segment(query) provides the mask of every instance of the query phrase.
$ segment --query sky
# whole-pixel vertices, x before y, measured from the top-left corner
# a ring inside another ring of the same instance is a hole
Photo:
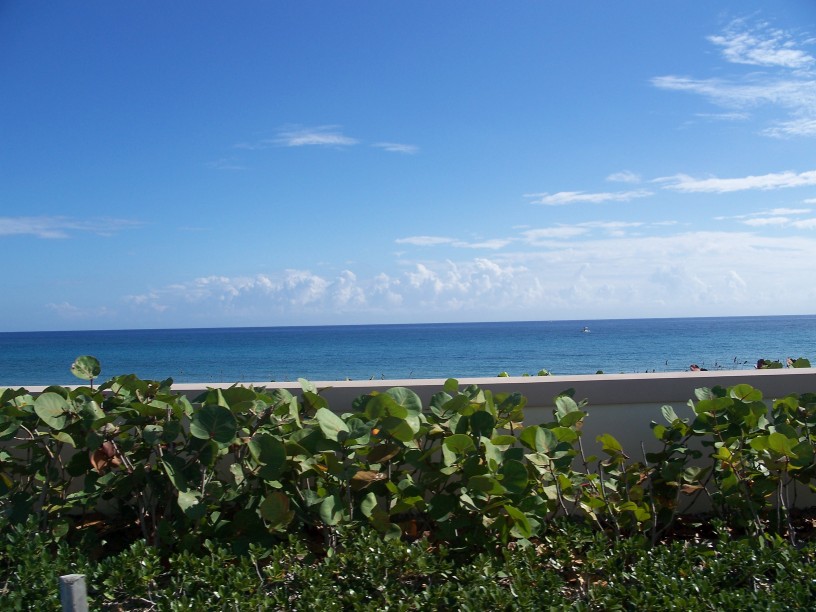
[[[318,1],[0,0],[0,331],[304,325],[799,314],[816,313],[816,2],[735,0],[587,2],[561,1]]]

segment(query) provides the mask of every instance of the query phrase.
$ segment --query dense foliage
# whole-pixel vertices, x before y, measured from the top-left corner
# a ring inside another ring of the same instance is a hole
[[[726,531],[707,541],[677,541],[652,548],[643,537],[612,540],[589,526],[556,519],[539,542],[527,547],[506,546],[494,551],[456,550],[421,539],[411,543],[399,540],[386,541],[373,530],[341,533],[342,548],[330,555],[317,554],[308,543],[294,536],[271,547],[253,545],[240,556],[227,547],[209,543],[199,554],[184,551],[165,556],[140,540],[118,554],[95,560],[80,547],[70,547],[63,541],[56,545],[33,525],[9,526],[0,519],[0,596],[4,610],[60,610],[56,576],[68,573],[85,574],[91,608],[105,610],[398,610],[491,609],[514,610],[774,610],[813,609],[816,598],[816,543],[797,548],[777,537],[731,539]]]
[[[71,370],[90,384],[74,388],[54,386],[35,396],[24,389],[0,389],[0,525],[2,529],[4,596],[30,588],[47,598],[56,572],[83,571],[105,601],[173,596],[173,607],[205,605],[195,597],[280,597],[265,602],[285,607],[296,601],[363,607],[464,606],[476,601],[529,608],[578,600],[591,607],[626,601],[649,607],[695,591],[741,607],[774,595],[796,573],[810,582],[789,596],[811,600],[811,547],[800,550],[791,510],[796,492],[814,487],[816,395],[791,395],[766,404],[759,390],[748,385],[699,390],[690,405],[695,418],[683,420],[668,406],[662,408],[663,423],[651,423],[660,450],[625,449],[610,433],[596,437],[604,456],[587,456],[581,439],[586,410],[569,390],[555,398],[552,421],[524,425],[525,398],[517,393],[496,393],[449,379],[425,406],[412,390],[400,387],[364,395],[335,412],[312,384],[301,380],[302,393],[239,386],[209,390],[193,401],[172,389],[172,380],[146,381],[132,375],[115,377],[94,388],[101,367],[93,357],[80,357]],[[711,545],[677,543],[653,548],[675,530],[679,518],[700,498],[706,498],[720,528],[753,537],[753,546],[715,538]],[[750,594],[734,594],[723,585],[740,583],[733,572],[746,558],[767,568],[752,579]],[[645,593],[634,586],[650,583],[649,567],[663,567],[674,576],[675,587],[657,581]],[[33,542],[51,556],[14,556]]]

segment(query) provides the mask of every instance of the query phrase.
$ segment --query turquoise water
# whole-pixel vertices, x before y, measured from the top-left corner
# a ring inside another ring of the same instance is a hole
[[[302,377],[314,380],[471,377],[494,376],[505,371],[512,375],[534,374],[543,368],[557,374],[621,373],[687,370],[692,362],[709,369],[748,369],[760,358],[783,360],[787,357],[806,357],[816,364],[816,315],[800,316],[658,319],[390,325],[57,332],[0,332],[0,386],[14,386],[76,383],[68,368],[78,355],[92,354],[102,361],[102,378],[131,373],[150,380],[171,377],[177,382],[245,382],[288,381]]]

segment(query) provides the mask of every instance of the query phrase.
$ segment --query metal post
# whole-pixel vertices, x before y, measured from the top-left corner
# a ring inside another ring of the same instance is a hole
[[[60,597],[63,612],[88,612],[87,590],[86,589],[85,576],[81,574],[71,574],[69,575],[60,576],[59,580],[60,588]]]

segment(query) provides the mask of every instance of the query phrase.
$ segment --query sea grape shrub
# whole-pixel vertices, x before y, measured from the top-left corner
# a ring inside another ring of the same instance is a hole
[[[697,389],[696,402],[690,399],[689,404],[695,415],[693,421],[679,419],[669,407],[662,409],[670,426],[653,424],[653,432],[665,445],[662,453],[650,458],[666,464],[668,471],[661,484],[708,495],[714,509],[732,525],[742,528],[755,535],[763,533],[769,523],[777,530],[785,529],[792,538],[794,534],[790,521],[791,498],[803,487],[812,489],[815,473],[813,428],[816,423],[816,397],[811,394],[790,395],[774,401],[768,406],[760,391],[747,384],[727,388]],[[711,463],[704,468],[684,466],[683,457],[698,459],[701,454],[696,448],[704,448]]]
[[[337,546],[340,531],[350,525],[370,525],[386,539],[429,537],[463,546],[515,540],[525,543],[539,536],[557,514],[580,515],[614,538],[643,533],[655,544],[700,494],[709,496],[716,511],[732,525],[759,534],[773,517],[772,528],[789,530],[791,495],[797,483],[811,486],[814,476],[813,429],[816,424],[816,396],[787,396],[767,407],[760,392],[748,385],[698,390],[692,419],[680,419],[671,407],[662,408],[665,424],[652,423],[653,434],[663,447],[636,461],[610,433],[596,437],[603,457],[585,456],[582,438],[586,405],[567,392],[556,397],[552,421],[524,426],[525,397],[517,393],[496,393],[450,379],[426,406],[412,390],[401,387],[362,395],[343,413],[334,412],[312,383],[301,379],[301,393],[239,386],[208,390],[192,401],[172,390],[173,380],[149,381],[130,375],[112,378],[98,387],[49,387],[36,398],[23,389],[0,390],[0,512],[15,524],[33,517],[57,539],[80,528],[88,513],[103,513],[109,522],[136,526],[145,544],[171,549],[197,550],[205,541],[228,541],[237,552],[295,531],[318,535],[330,549]],[[93,361],[84,360],[84,375],[100,373]]]

